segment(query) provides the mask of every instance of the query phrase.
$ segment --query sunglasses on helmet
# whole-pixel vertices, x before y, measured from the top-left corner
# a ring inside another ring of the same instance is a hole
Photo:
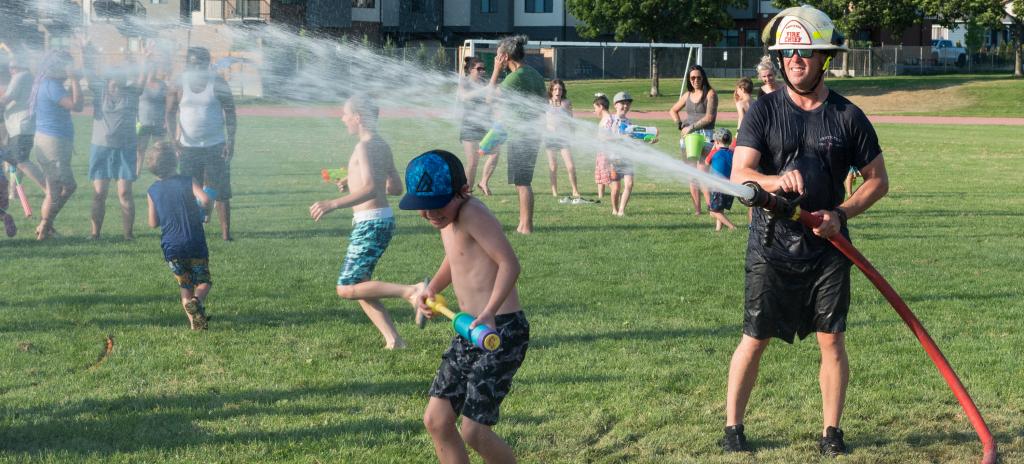
[[[802,58],[808,59],[812,57],[815,51],[811,49],[784,49],[780,51],[784,58],[792,58],[796,53]]]

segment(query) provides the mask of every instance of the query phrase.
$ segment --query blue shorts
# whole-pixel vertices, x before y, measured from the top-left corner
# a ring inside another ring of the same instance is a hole
[[[166,261],[167,263],[180,287],[179,288],[191,290],[198,284],[212,284],[211,278],[209,270],[208,258],[177,258]]]
[[[91,145],[89,165],[89,179],[94,180],[124,180],[133,181],[137,179],[136,173],[137,155],[135,147],[125,148],[119,148]]]
[[[732,206],[734,197],[727,194],[716,192],[711,192],[710,194],[709,211],[720,213],[726,210],[730,210]]]
[[[376,265],[391,241],[396,224],[394,217],[387,217],[356,222],[350,235],[348,248],[337,282],[337,286],[352,285],[369,280]]]

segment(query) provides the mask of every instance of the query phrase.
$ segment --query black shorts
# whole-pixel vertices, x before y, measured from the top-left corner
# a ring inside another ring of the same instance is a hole
[[[733,203],[734,196],[717,192],[712,192],[710,195],[709,211],[720,213],[726,210],[730,210]]]
[[[816,260],[789,262],[777,260],[767,261],[759,251],[748,249],[745,267],[745,308],[743,333],[757,339],[778,338],[793,344],[795,333],[802,339],[812,332],[840,333],[845,331],[850,299],[850,268],[852,263],[836,249],[829,247]]]
[[[180,174],[193,177],[201,185],[208,186],[216,190],[216,201],[229,200],[232,196],[230,178],[230,164],[223,157],[224,143],[208,147],[182,147],[180,158]]]
[[[150,137],[161,138],[165,136],[167,132],[165,126],[157,126],[143,125],[138,127],[137,135],[141,137]]]
[[[34,146],[34,134],[24,134],[10,137],[6,149],[7,153],[3,160],[13,164],[19,164],[28,161],[32,150]]]
[[[517,134],[514,139],[511,134],[507,143],[508,183],[518,186],[531,186],[540,144],[537,138],[528,136],[524,134]]]
[[[461,415],[481,424],[491,426],[497,423],[501,403],[510,390],[513,376],[523,362],[528,347],[530,326],[523,311],[515,313],[495,316],[496,329],[501,339],[501,346],[493,352],[488,352],[457,335],[453,337],[450,347],[443,355],[440,366],[429,391],[429,396],[449,400],[456,415]]]

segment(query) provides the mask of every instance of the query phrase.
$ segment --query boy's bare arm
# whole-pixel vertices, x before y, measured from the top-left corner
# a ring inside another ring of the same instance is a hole
[[[425,300],[429,298],[432,299],[437,294],[441,292],[451,284],[451,268],[446,256],[442,263],[417,300],[417,304],[415,309],[428,318],[433,317],[433,312],[425,305]]]
[[[236,135],[237,125],[236,107],[230,87],[224,79],[219,76],[215,76],[214,86],[215,94],[221,104],[224,117],[226,133],[227,137],[224,149],[223,157],[227,160],[233,159],[234,153],[234,148]]]
[[[403,185],[403,181],[392,161],[386,182],[386,191],[387,195],[395,196],[402,195],[404,190]]]
[[[325,200],[314,203],[310,208],[311,217],[316,221],[333,210],[351,207],[373,199],[377,188],[372,169],[372,163],[370,163],[364,143],[358,143],[355,148],[352,155],[353,161],[358,162],[358,169],[350,172],[348,178],[362,177],[363,182],[359,183],[360,187],[356,189],[351,189],[352,184],[348,183],[350,190],[348,195],[332,200]]]
[[[148,211],[148,223],[149,227],[154,228],[158,227],[159,224],[155,206],[151,196],[147,195]]]
[[[200,205],[203,209],[209,209],[210,205],[210,199],[200,184],[199,185],[194,179],[192,185],[192,190],[195,198],[199,201]]]
[[[496,264],[498,268],[496,273],[494,285],[489,299],[478,318],[493,318],[514,288],[521,270],[519,262],[498,221],[482,204],[471,204],[460,213],[459,222],[483,250]]]

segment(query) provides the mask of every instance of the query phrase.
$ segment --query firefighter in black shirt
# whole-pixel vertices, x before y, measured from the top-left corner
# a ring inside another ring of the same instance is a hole
[[[822,455],[835,456],[848,453],[839,424],[849,375],[849,364],[843,340],[850,297],[850,262],[826,240],[837,232],[849,237],[845,222],[863,212],[888,192],[888,181],[882,153],[873,127],[860,109],[824,85],[824,76],[835,54],[848,51],[843,38],[826,14],[807,5],[783,10],[766,27],[762,36],[786,83],[786,88],[757,99],[751,106],[738,135],[732,174],[733,182],[755,181],[768,191],[794,198],[800,196],[799,207],[823,218],[819,227],[810,231],[796,221],[772,219],[760,208],[754,211],[745,267],[745,309],[742,339],[732,357],[728,379],[725,435],[722,441],[724,451],[751,451],[744,434],[743,416],[757,376],[761,355],[773,336],[792,344],[795,335],[803,338],[814,332],[821,351],[820,380],[823,408],[823,430],[818,445]],[[843,182],[851,165],[863,172],[864,182],[853,196],[846,200]]]

